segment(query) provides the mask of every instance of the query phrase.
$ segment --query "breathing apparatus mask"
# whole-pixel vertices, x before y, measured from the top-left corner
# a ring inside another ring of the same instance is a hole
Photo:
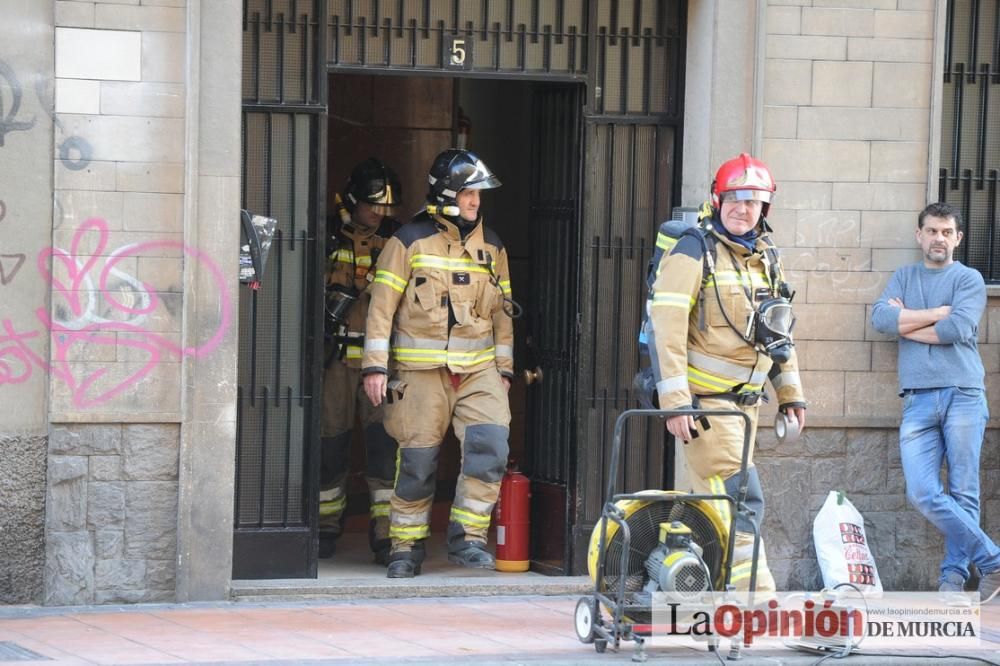
[[[360,293],[355,287],[335,284],[330,285],[326,288],[325,307],[327,316],[329,320],[335,328],[347,323],[347,319],[350,311],[353,306],[358,300]]]
[[[752,331],[748,331],[745,337],[754,341],[756,347],[771,358],[773,362],[780,364],[788,362],[793,349],[792,330],[796,321],[791,304],[791,297],[795,294],[788,294],[788,284],[782,283],[779,292],[779,296],[762,301],[755,310],[750,322]]]

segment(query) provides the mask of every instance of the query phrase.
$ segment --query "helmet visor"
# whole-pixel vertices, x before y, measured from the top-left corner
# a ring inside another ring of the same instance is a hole
[[[369,204],[369,205],[373,212],[379,215],[384,216],[392,216],[395,208],[395,204],[391,205],[381,204]]]
[[[762,305],[760,314],[764,325],[771,331],[780,336],[789,336],[794,325],[795,319],[791,305],[786,302],[781,302],[785,299],[776,299],[768,303]]]
[[[772,193],[764,190],[746,189],[738,189],[721,192],[719,196],[722,202],[733,201],[746,201],[753,200],[760,201],[764,203],[771,203],[772,197]]]

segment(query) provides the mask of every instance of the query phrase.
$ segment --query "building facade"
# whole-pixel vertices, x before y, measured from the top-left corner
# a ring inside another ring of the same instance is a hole
[[[6,240],[0,259],[0,395],[6,408],[0,423],[0,600],[9,603],[83,604],[227,598],[233,578],[315,576],[316,362],[322,346],[322,292],[315,286],[329,201],[362,146],[403,163],[404,191],[420,200],[420,163],[454,141],[467,140],[506,181],[495,209],[508,219],[515,292],[525,298],[518,365],[543,369],[544,383],[514,388],[515,438],[535,484],[535,522],[562,536],[535,552],[541,571],[580,572],[587,538],[599,512],[610,423],[630,405],[643,274],[658,223],[676,206],[695,206],[705,199],[717,164],[749,150],[769,164],[779,185],[770,219],[797,292],[796,340],[809,406],[807,433],[794,445],[778,447],[769,429],[761,429],[757,460],[768,499],[768,560],[781,589],[818,588],[821,583],[812,547],[811,520],[829,489],[844,489],[862,512],[886,588],[921,589],[933,585],[942,546],[935,530],[906,503],[898,452],[895,344],[868,326],[869,309],[896,266],[920,259],[914,239],[917,211],[942,197],[970,211],[965,260],[996,282],[997,137],[995,10],[959,0],[763,0],[494,2],[460,16],[457,3],[435,2],[404,16],[404,3],[272,0],[61,0],[33,3],[0,0],[0,225]],[[624,481],[631,489],[683,484],[682,467],[658,431],[648,428],[630,446]],[[238,282],[241,207],[279,218],[279,232],[259,291]],[[983,452],[983,520],[990,534],[1000,532],[1000,451],[991,426]],[[979,334],[990,396],[1000,390],[1000,310],[992,292]],[[469,61],[452,66],[443,54],[457,36],[474,45]]]

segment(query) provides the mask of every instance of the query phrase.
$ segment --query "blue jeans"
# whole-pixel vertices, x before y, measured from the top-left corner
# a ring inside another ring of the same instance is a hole
[[[903,414],[900,430],[900,450],[908,500],[944,535],[945,555],[941,567],[940,581],[963,582],[968,578],[968,564],[973,561],[982,574],[1000,569],[1000,548],[980,529],[980,455],[985,427],[989,415],[984,390],[949,387],[944,388],[908,390],[904,392]],[[943,458],[948,463],[947,494],[940,480],[940,471]]]

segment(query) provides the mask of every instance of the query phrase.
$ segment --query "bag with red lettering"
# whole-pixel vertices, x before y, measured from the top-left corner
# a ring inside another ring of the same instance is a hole
[[[815,519],[813,526],[814,544],[823,578],[824,587],[831,590],[843,583],[850,583],[868,596],[881,596],[883,589],[877,570],[875,560],[868,545],[862,515],[841,491],[831,491]]]

